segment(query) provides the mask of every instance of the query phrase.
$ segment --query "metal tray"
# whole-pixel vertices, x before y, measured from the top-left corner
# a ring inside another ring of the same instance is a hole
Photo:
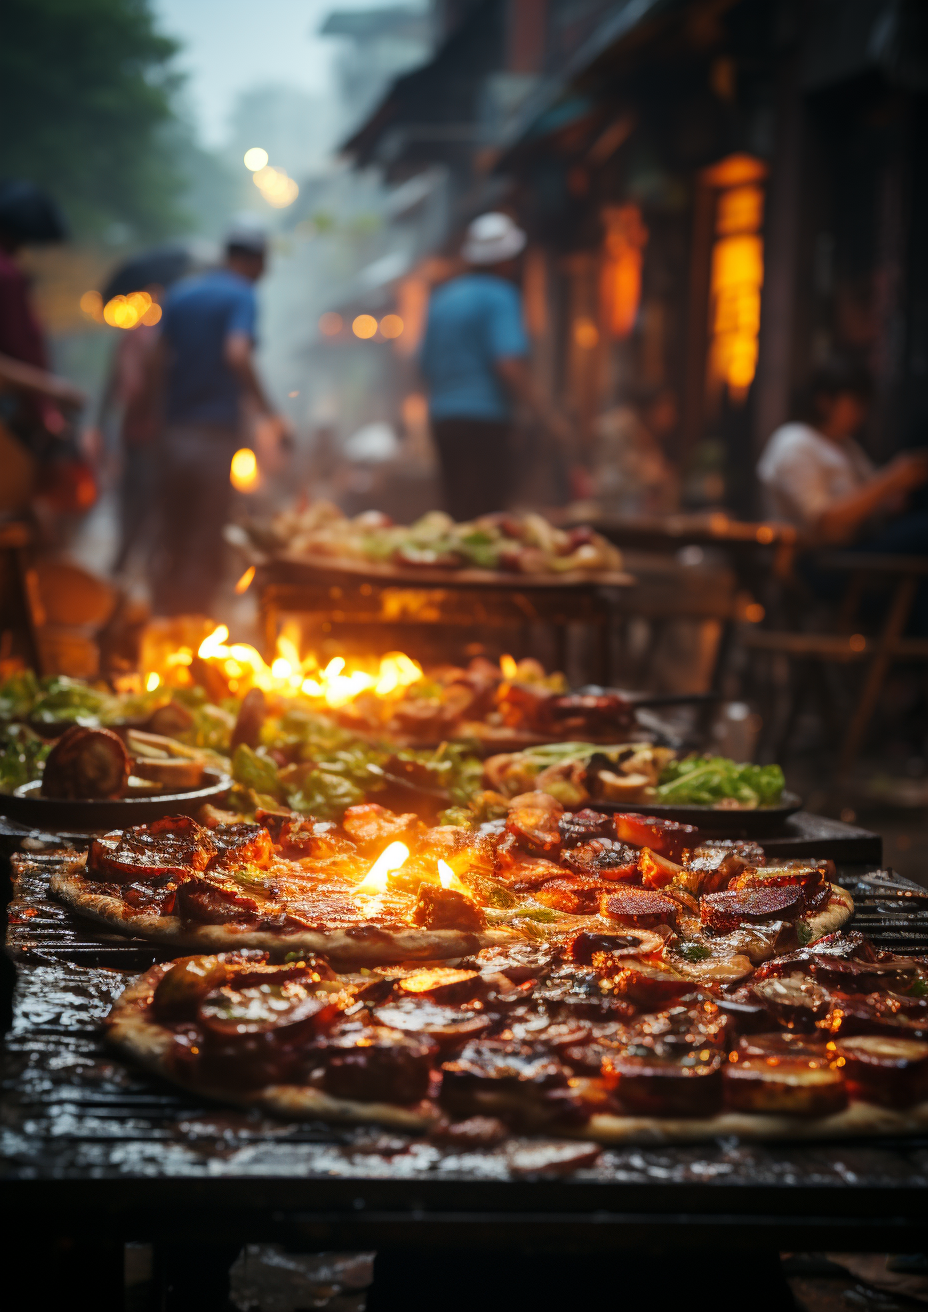
[[[788,818],[801,809],[803,800],[794,793],[784,792],[779,805],[749,810],[729,810],[697,805],[673,805],[644,802],[638,803],[612,803],[593,800],[588,804],[592,809],[612,813],[628,813],[645,814],[698,827],[705,836],[729,838],[758,838],[780,832]]]
[[[148,822],[173,814],[195,815],[205,802],[216,803],[224,799],[232,784],[231,778],[222,772],[207,769],[204,773],[207,785],[194,790],[152,797],[106,800],[45,798],[39,794],[40,780],[23,785],[11,794],[0,794],[0,814],[32,829],[48,832],[100,830],[125,827]]]

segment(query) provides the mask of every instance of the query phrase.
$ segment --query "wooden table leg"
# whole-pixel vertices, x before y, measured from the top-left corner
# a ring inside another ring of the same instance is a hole
[[[855,764],[887,673],[895,654],[895,647],[907,624],[919,582],[915,575],[905,575],[898,581],[891,604],[853,716],[847,730],[841,750],[837,774],[839,779],[846,778]]]
[[[263,639],[264,650],[263,655],[269,666],[276,657],[277,631],[278,616],[277,607],[272,588],[267,587],[260,589],[259,600],[259,621]]]

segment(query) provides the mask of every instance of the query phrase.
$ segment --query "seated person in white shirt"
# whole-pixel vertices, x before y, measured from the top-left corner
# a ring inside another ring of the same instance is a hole
[[[773,433],[756,468],[772,517],[795,524],[809,545],[856,545],[870,550],[912,554],[928,553],[928,512],[901,514],[906,494],[928,481],[928,452],[902,452],[878,472],[853,437],[865,419],[869,395],[869,382],[860,372],[840,363],[817,370],[809,382],[803,421],[786,423]],[[895,513],[895,518],[881,528],[869,522]]]

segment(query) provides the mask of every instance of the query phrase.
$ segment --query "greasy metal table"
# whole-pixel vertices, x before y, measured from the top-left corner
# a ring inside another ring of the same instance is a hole
[[[924,1243],[924,1190],[928,1182],[928,1139],[880,1140],[822,1144],[740,1144],[731,1140],[696,1146],[646,1146],[604,1150],[593,1160],[584,1160],[585,1147],[558,1139],[517,1140],[495,1151],[454,1151],[377,1129],[341,1129],[319,1124],[293,1124],[216,1107],[152,1080],[102,1046],[98,1025],[125,979],[160,956],[148,943],[94,931],[45,896],[49,872],[60,856],[40,851],[17,859],[8,945],[19,974],[14,1026],[5,1043],[0,1194],[6,1238],[51,1225],[63,1226],[69,1235],[182,1242],[194,1233],[202,1243],[273,1239],[313,1250],[399,1246],[559,1252],[697,1246],[721,1236],[727,1248],[914,1251]],[[911,952],[928,948],[928,892],[890,873],[857,867],[840,872],[858,904],[856,923],[885,946]]]

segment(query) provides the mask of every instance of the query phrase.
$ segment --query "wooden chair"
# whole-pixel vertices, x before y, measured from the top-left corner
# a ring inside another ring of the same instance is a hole
[[[848,574],[848,583],[841,603],[832,612],[832,623],[816,632],[803,628],[802,595],[794,578],[785,581],[778,615],[794,621],[787,627],[743,626],[738,639],[749,654],[763,652],[784,657],[794,667],[803,665],[827,696],[827,682],[822,676],[827,665],[866,664],[866,671],[843,734],[838,761],[838,778],[845,778],[856,763],[890,667],[898,662],[928,661],[928,637],[905,637],[919,584],[928,577],[928,557],[893,556],[851,552],[833,552],[817,555],[814,561],[824,569]],[[877,633],[864,634],[860,614],[862,600],[875,583],[890,595]],[[793,668],[791,703],[779,745],[779,756],[786,753],[789,734],[808,686],[807,681],[797,679]],[[768,704],[764,718],[768,722],[773,718]],[[806,614],[811,599],[806,592]]]

